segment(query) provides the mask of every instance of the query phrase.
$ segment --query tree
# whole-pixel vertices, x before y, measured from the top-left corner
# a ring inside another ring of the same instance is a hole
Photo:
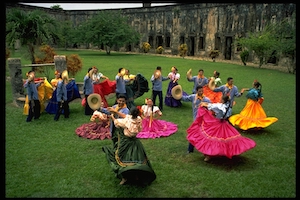
[[[80,41],[84,41],[92,44],[92,45],[100,47],[102,44],[105,46],[107,54],[110,54],[110,50],[114,45],[118,47],[119,46],[123,46],[129,43],[135,43],[139,42],[140,37],[139,33],[132,28],[127,22],[127,17],[122,16],[120,12],[112,12],[102,11],[90,19],[88,19],[86,23],[82,24],[78,30],[82,33],[80,35],[85,37]]]
[[[61,5],[54,5],[50,7],[51,9],[56,10],[64,10],[59,6]]]
[[[35,64],[35,59],[34,55],[35,51],[35,46],[40,45],[45,41],[52,38],[56,37],[55,28],[56,21],[48,15],[43,12],[39,10],[35,10],[31,12],[26,12],[19,9],[14,8],[14,9],[9,10],[6,16],[6,41],[9,47],[10,46],[13,50],[14,48],[15,41],[19,39],[22,46],[26,46],[27,45],[30,58],[32,64]],[[34,66],[32,69],[34,70]]]

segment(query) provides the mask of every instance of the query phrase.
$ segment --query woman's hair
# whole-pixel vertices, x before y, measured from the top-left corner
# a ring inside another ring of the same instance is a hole
[[[229,102],[230,96],[226,95],[223,95],[222,98],[224,104],[227,104],[225,103]]]
[[[140,110],[135,106],[134,106],[130,109],[130,113],[132,116],[132,118],[137,118],[140,114]]]
[[[262,88],[262,86],[258,81],[254,81],[254,86],[258,89],[259,95],[260,96]]]
[[[215,73],[218,78],[220,75],[220,74],[217,70]]]

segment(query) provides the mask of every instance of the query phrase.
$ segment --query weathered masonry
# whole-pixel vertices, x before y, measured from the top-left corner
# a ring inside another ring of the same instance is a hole
[[[176,55],[178,54],[178,48],[180,44],[185,43],[188,45],[188,56],[207,56],[211,50],[219,50],[221,58],[229,60],[239,59],[240,49],[233,45],[236,38],[241,37],[245,37],[248,32],[262,31],[266,24],[270,22],[277,22],[290,17],[296,12],[296,5],[291,3],[283,3],[279,4],[273,3],[250,3],[246,4],[226,3],[197,3],[193,4],[181,4],[153,7],[131,8],[121,9],[123,14],[129,18],[128,23],[136,29],[142,36],[139,44],[128,44],[123,47],[113,49],[119,51],[141,52],[141,43],[148,42],[153,47],[151,51],[155,51],[158,46],[162,46],[165,50],[165,53]],[[103,10],[80,10],[58,11],[55,15],[53,10],[42,8],[50,13],[57,18],[71,20],[75,27],[81,22],[86,20],[93,15]],[[28,9],[33,9],[32,6],[18,6]],[[110,9],[113,11],[118,9]]]

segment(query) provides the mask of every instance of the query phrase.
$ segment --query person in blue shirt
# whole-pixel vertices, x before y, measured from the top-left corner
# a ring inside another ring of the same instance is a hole
[[[92,67],[88,69],[88,73],[86,74],[84,78],[83,89],[83,94],[84,92],[86,103],[87,101],[88,96],[94,92],[93,82],[92,78],[93,70],[94,70]],[[88,104],[86,104],[85,107],[85,115],[92,115],[94,111],[92,110]]]
[[[126,87],[126,83],[128,83],[132,80],[130,79],[124,79],[125,71],[126,71],[125,68],[119,68],[118,73],[115,77],[116,83],[116,91],[115,89],[116,97],[117,97],[121,94],[125,95],[125,96],[127,100]],[[117,104],[118,98],[116,98],[115,104]]]
[[[205,102],[209,103],[211,102],[209,98],[205,97],[203,94],[203,87],[200,85],[199,84],[196,88],[196,92],[195,94],[187,95],[188,96],[184,95],[182,96],[181,101],[190,102],[192,102],[193,118],[193,120],[195,120],[197,115],[198,109],[200,105],[201,102]],[[192,153],[194,150],[194,146],[190,143],[189,142],[188,149],[187,153]]]
[[[194,84],[192,92],[194,95],[197,92],[196,89],[198,85],[202,86],[202,87],[208,84],[209,81],[208,80],[204,75],[204,71],[203,69],[199,69],[198,74],[197,76],[192,76],[191,73],[191,68],[187,73],[187,80],[190,82],[194,82]]]
[[[159,106],[158,106],[161,112],[163,109],[163,100],[162,85],[162,81],[164,81],[170,79],[169,77],[163,77],[161,73],[162,68],[159,66],[157,66],[155,73],[152,75],[150,80],[152,83],[152,100],[154,105],[157,105],[155,104],[157,95],[159,99]]]
[[[69,104],[67,94],[67,89],[66,84],[67,86],[69,79],[68,81],[68,76],[62,76],[62,79],[59,79],[57,83],[56,91],[56,95],[58,106],[58,108],[54,117],[54,120],[57,121],[59,120],[60,114],[62,113],[62,109],[64,112],[64,116],[65,118],[69,118],[70,111],[69,110]]]
[[[44,82],[44,80],[40,80],[36,84],[34,80],[35,76],[35,72],[33,71],[29,71],[27,74],[28,78],[25,82],[23,86],[26,90],[27,88],[27,92],[29,103],[29,111],[27,117],[26,122],[31,122],[32,118],[36,119],[35,120],[39,119],[41,112],[40,114],[41,107],[40,102],[38,96],[38,92],[37,88]]]

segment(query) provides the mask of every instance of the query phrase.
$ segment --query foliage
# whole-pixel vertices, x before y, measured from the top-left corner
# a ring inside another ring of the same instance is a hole
[[[161,54],[163,53],[164,49],[162,46],[160,46],[156,48],[156,53]]]
[[[246,63],[248,59],[249,55],[249,51],[248,50],[244,50],[240,53],[240,57],[244,65],[246,65]]]
[[[211,50],[209,54],[209,57],[211,57],[213,61],[214,63],[215,61],[215,60],[219,55],[220,51],[219,53],[219,50]]]
[[[48,45],[42,45],[41,47],[40,45],[39,51],[36,51],[35,58],[35,63],[38,64],[54,63],[54,56],[57,55],[54,50],[53,48],[52,48]],[[45,66],[40,66],[35,68],[35,71],[40,73],[44,73],[47,78],[49,78],[50,71],[49,68],[54,69],[54,66],[47,67]]]
[[[79,28],[77,29],[78,33],[79,41],[89,43],[100,48],[104,44],[107,54],[110,54],[110,49],[114,46],[118,47],[123,46],[126,44],[135,43],[139,42],[140,35],[137,31],[132,28],[127,22],[127,18],[123,16],[119,10],[119,12],[115,11],[116,12],[110,11],[100,11],[94,16],[81,24]]]
[[[39,45],[48,40],[57,36],[55,30],[56,21],[51,17],[44,12],[40,10],[35,10],[31,12],[26,12],[16,8],[12,8],[14,9],[9,10],[6,16],[6,41],[9,46],[13,49],[15,43],[18,38],[22,46],[27,45],[30,57],[32,64],[36,63],[35,62],[35,56],[34,58],[35,50],[35,45]]]
[[[75,76],[78,72],[82,70],[82,65],[83,67],[82,60],[79,56],[78,54],[71,54],[73,55],[68,55],[66,56],[67,64],[67,70],[74,78]]]
[[[11,54],[9,49],[7,47],[6,50],[6,57],[5,55],[6,60],[10,57],[10,53]]]
[[[187,55],[188,48],[187,44],[181,44],[178,48],[180,56],[183,58]]]
[[[54,5],[50,7],[51,9],[56,10],[64,10],[59,6],[61,5]]]
[[[143,42],[142,44],[142,48],[144,53],[148,53],[151,48],[151,45],[147,42]]]

